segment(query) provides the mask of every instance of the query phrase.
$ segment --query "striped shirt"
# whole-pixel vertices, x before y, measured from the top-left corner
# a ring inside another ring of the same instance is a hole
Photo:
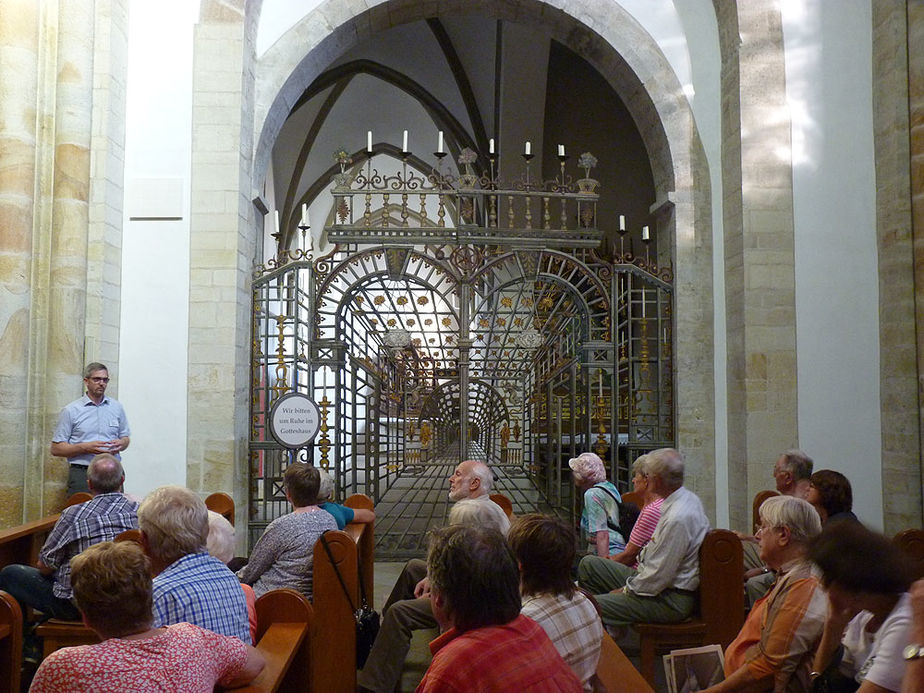
[[[729,646],[725,654],[725,671],[727,677],[745,665],[756,680],[772,676],[774,691],[805,691],[810,689],[809,673],[815,650],[821,638],[827,610],[827,598],[820,584],[820,573],[809,561],[799,560],[783,566],[771,591],[755,603],[737,637]]]
[[[138,528],[137,513],[138,503],[117,492],[98,494],[87,502],[65,508],[48,537],[39,554],[39,561],[48,567],[56,570],[53,592],[56,597],[63,599],[72,599],[70,559],[92,545],[105,541],[110,541],[125,530]]]
[[[629,536],[629,542],[642,549],[650,540],[654,532],[661,513],[661,506],[664,499],[659,497],[643,507]],[[633,567],[638,566],[637,560]]]
[[[187,622],[219,634],[236,637],[247,644],[251,643],[246,597],[239,581],[226,565],[204,552],[199,552],[181,557],[153,579],[154,628],[182,622]]]
[[[572,596],[544,594],[536,595],[523,595],[521,613],[537,622],[547,634],[553,645],[581,682],[584,691],[592,691],[591,679],[595,672],[599,658],[603,631],[601,620],[590,600],[581,591],[576,591]]]

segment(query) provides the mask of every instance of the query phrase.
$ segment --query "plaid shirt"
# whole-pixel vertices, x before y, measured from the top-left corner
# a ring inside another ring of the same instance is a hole
[[[827,611],[827,598],[821,586],[818,568],[803,559],[783,566],[769,594],[755,603],[737,637],[729,646],[725,654],[726,677],[745,665],[756,680],[772,676],[774,691],[804,691],[810,689],[809,674],[812,658],[821,638]]]
[[[558,653],[541,627],[526,616],[520,615],[509,623],[461,632],[451,628],[429,644],[433,659],[416,693],[433,693],[437,691],[510,691],[538,693],[578,693],[582,687],[574,674]]]
[[[88,501],[64,509],[39,554],[39,561],[48,567],[56,570],[53,592],[56,597],[63,599],[72,599],[70,559],[77,555],[90,546],[105,541],[110,541],[125,530],[138,528],[137,513],[138,503],[129,499],[119,492],[113,492],[98,495]]]
[[[592,691],[591,679],[596,670],[599,658],[603,629],[599,615],[591,602],[583,593],[577,591],[571,596],[546,594],[523,596],[521,613],[537,622],[544,630],[561,656],[579,678],[585,691]]]
[[[182,622],[188,622],[216,633],[238,638],[247,644],[251,643],[248,614],[245,594],[239,581],[226,565],[204,552],[184,555],[153,579],[154,628]]]

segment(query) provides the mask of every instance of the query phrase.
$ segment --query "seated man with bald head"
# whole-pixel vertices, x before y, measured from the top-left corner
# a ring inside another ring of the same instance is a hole
[[[430,603],[426,563],[419,559],[411,559],[405,566],[384,606],[382,625],[366,663],[357,678],[360,689],[392,693],[400,680],[402,668],[410,647],[412,630],[437,627]],[[505,535],[509,528],[509,521],[502,509],[489,498],[494,476],[485,463],[469,459],[458,465],[449,479],[449,499],[458,503],[449,514],[449,524],[466,524],[493,527]]]
[[[87,482],[93,499],[64,509],[40,552],[36,566],[8,565],[0,573],[0,588],[14,596],[22,606],[29,606],[42,612],[45,618],[80,620],[80,614],[72,600],[70,560],[90,546],[105,541],[110,541],[123,531],[138,528],[137,510],[138,504],[121,493],[125,477],[121,463],[112,454],[104,453],[96,456],[90,462],[87,473]]]

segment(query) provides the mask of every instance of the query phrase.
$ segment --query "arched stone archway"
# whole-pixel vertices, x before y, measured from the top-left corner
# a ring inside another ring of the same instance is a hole
[[[256,239],[262,227],[251,201],[260,199],[272,145],[295,100],[333,58],[375,33],[431,14],[472,13],[468,2],[453,0],[426,5],[405,0],[393,0],[359,12],[345,0],[329,0],[303,18],[263,56],[256,60],[253,49],[260,2],[207,15],[197,29],[194,92],[190,325],[189,395],[189,417],[215,426],[213,441],[190,435],[188,484],[194,488],[242,486],[246,455],[250,263],[261,256]],[[512,5],[501,3],[479,5],[478,12],[502,19],[543,27],[556,39],[588,60],[621,96],[638,124],[650,157],[657,197],[654,211],[661,236],[671,238],[677,291],[675,297],[677,442],[687,456],[690,483],[710,509],[715,505],[712,295],[712,232],[708,169],[689,106],[669,64],[652,38],[615,2],[597,2],[575,10],[537,1]],[[221,65],[207,61],[211,46],[221,45]],[[230,360],[214,356],[215,344],[235,363],[231,372],[221,366]],[[234,44],[240,45],[239,63],[229,59]],[[198,327],[213,324],[218,330]]]

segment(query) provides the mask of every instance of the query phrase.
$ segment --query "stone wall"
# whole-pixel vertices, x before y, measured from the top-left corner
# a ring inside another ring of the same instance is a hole
[[[61,407],[82,394],[82,370],[87,360],[117,359],[121,213],[110,214],[90,231],[91,185],[101,185],[99,198],[121,210],[121,123],[114,128],[99,124],[103,115],[122,121],[124,112],[115,82],[124,84],[126,0],[96,3],[92,0],[76,0],[58,4],[16,0],[0,0],[0,123],[0,218],[4,230],[0,237],[0,336],[2,397],[0,523],[8,526],[58,510],[63,499],[68,469],[64,461],[49,456],[51,434]],[[109,55],[114,63],[103,68],[111,80],[94,85],[94,60],[106,63]],[[102,153],[95,179],[91,173],[91,149],[95,145]],[[105,110],[94,112],[94,100],[106,103]],[[102,46],[97,45],[98,32],[108,34]]]

